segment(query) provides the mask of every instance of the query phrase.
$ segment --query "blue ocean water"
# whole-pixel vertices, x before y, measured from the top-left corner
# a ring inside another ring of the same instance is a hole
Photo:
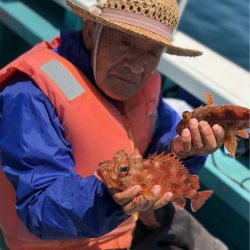
[[[189,0],[181,20],[179,27],[179,29],[209,47],[246,69],[249,70],[249,0]]]

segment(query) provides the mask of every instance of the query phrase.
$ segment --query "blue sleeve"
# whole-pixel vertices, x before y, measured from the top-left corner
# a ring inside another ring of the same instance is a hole
[[[156,152],[159,153],[165,151],[170,151],[170,147],[172,139],[176,136],[176,126],[180,120],[180,119],[176,111],[166,103],[163,100],[161,96],[160,98],[157,111],[158,115],[157,117],[157,121],[154,134],[151,144],[149,147],[147,154],[152,154]],[[182,161],[189,170],[190,174],[197,174],[204,164],[206,160],[206,156],[193,156],[183,160]]]
[[[25,75],[17,74],[0,93],[0,137],[1,159],[3,170],[13,185],[16,191],[16,209],[19,216],[26,225],[30,232],[44,239],[74,238],[79,237],[87,238],[100,236],[107,233],[115,228],[127,218],[120,207],[113,200],[104,184],[93,176],[82,178],[74,172],[74,164],[71,147],[64,137],[64,132],[57,115],[49,100],[45,96]]]

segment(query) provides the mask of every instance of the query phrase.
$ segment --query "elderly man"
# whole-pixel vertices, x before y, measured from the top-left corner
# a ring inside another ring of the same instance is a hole
[[[185,129],[181,136],[176,136],[175,127],[179,119],[175,111],[160,99],[160,78],[156,70],[158,63],[163,52],[186,56],[194,56],[201,55],[198,51],[180,48],[171,44],[171,35],[178,21],[177,6],[174,0],[131,1],[111,0],[103,1],[67,0],[74,12],[87,20],[82,32],[64,32],[51,43],[44,42],[38,45],[2,69],[0,73],[1,92],[0,127],[0,142],[2,171],[0,175],[0,226],[9,249],[54,249],[130,249],[136,221],[132,215],[137,211],[162,208],[171,200],[172,194],[168,192],[160,196],[160,185],[153,186],[152,190],[154,197],[147,202],[138,204],[132,201],[142,188],[137,185],[123,192],[110,192],[95,173],[98,163],[111,158],[116,151],[122,149],[130,153],[136,149],[144,156],[153,152],[170,151],[183,160],[191,173],[197,173],[205,161],[205,155],[217,149],[224,137],[224,131],[218,124],[211,127],[204,121],[199,123],[194,118],[190,122],[190,129]],[[223,245],[211,236],[189,215],[183,211],[171,213],[161,210],[166,214],[173,214],[163,220],[171,224],[170,229],[174,229],[176,224],[181,229],[176,233],[178,241],[171,241],[162,249],[201,249],[225,249]],[[136,230],[132,249],[146,249],[136,237]],[[181,244],[179,239],[185,238],[183,232],[188,232],[192,236]],[[155,241],[154,246],[162,247]]]

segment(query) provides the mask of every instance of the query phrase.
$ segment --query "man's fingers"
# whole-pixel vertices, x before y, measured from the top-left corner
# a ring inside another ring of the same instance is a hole
[[[199,125],[203,142],[204,146],[204,147],[208,152],[213,151],[217,148],[217,142],[211,127],[210,126],[206,121],[202,121],[198,123],[200,124]]]
[[[164,206],[170,201],[173,196],[174,195],[170,192],[166,192],[160,199],[158,199],[155,197],[157,199],[147,199],[144,197],[140,197],[136,202],[136,199],[131,202],[130,202],[123,207],[124,212],[128,214],[132,214],[138,211],[145,211],[149,209],[151,207],[155,209],[157,209]]]
[[[222,145],[224,143],[225,137],[225,131],[220,125],[216,124],[215,123],[212,127],[212,130],[216,139],[217,143],[217,145],[218,147]]]
[[[126,214],[130,215],[138,211],[142,211],[146,209],[144,208],[147,207],[150,202],[151,201],[142,196],[138,196],[140,197],[136,197],[135,199],[128,203],[123,206],[123,210]]]
[[[157,209],[166,205],[171,199],[173,195],[171,192],[169,192],[165,193],[158,201],[156,201],[153,207],[155,209]]]
[[[148,196],[140,195],[136,197],[130,202],[124,205],[123,208],[124,212],[128,214],[131,214],[138,211],[144,211],[148,209],[153,206],[153,205],[160,197],[161,191],[161,187],[160,185],[156,185],[152,187],[151,191],[152,191],[151,195]]]
[[[183,150],[184,152],[188,152],[191,151],[192,145],[192,143],[190,131],[190,130],[186,128],[182,131],[181,138]]]
[[[154,200],[158,199],[160,197],[161,191],[161,186],[159,185],[154,185],[151,190],[154,197]]]
[[[113,195],[114,200],[119,204],[122,205],[131,201],[134,197],[140,193],[142,189],[141,186],[137,185],[134,186],[122,192],[118,192]]]
[[[199,125],[197,119],[193,118],[190,121],[189,126],[192,139],[192,143],[193,149],[197,150],[201,150],[203,147],[202,139],[200,134]]]
[[[154,203],[158,200],[159,200],[161,193],[161,187],[160,185],[157,185],[153,186],[151,190],[153,195],[153,197],[150,197],[148,201],[150,201],[147,204],[146,203],[142,209],[142,211],[146,211],[147,210],[151,207],[152,207]]]

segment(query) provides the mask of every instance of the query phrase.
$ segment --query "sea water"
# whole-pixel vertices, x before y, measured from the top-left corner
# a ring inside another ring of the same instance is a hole
[[[179,25],[179,29],[227,58],[249,71],[249,0],[189,0]]]

